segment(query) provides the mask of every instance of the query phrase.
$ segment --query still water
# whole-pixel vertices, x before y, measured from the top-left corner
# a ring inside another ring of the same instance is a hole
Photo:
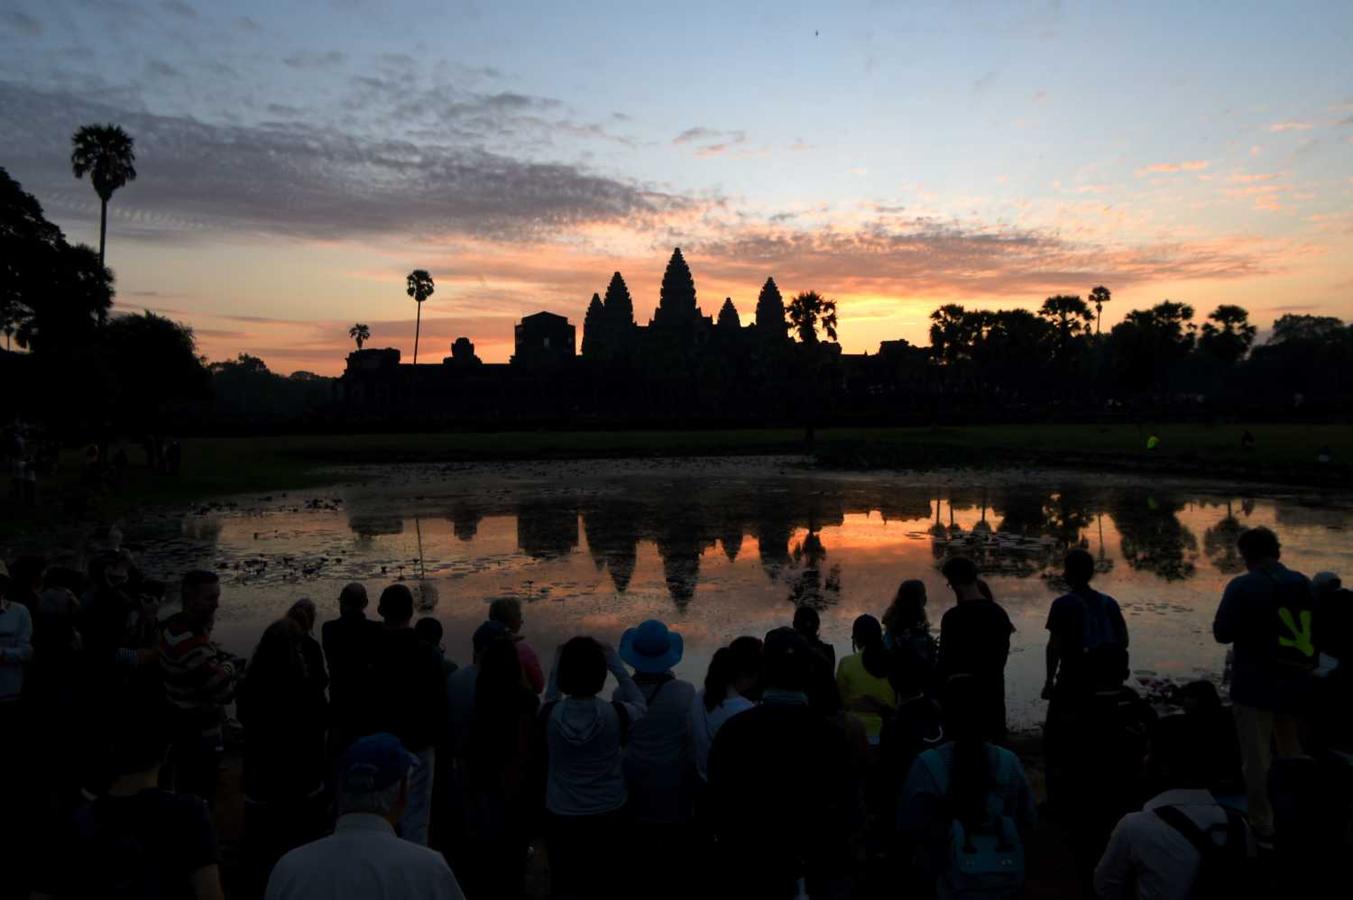
[[[1131,631],[1133,668],[1140,679],[1218,676],[1225,654],[1210,638],[1211,619],[1224,582],[1242,568],[1233,544],[1241,529],[1262,523],[1279,531],[1286,563],[1309,574],[1326,569],[1353,574],[1347,528],[1353,520],[1353,499],[1308,491],[1077,473],[1008,471],[848,474],[819,472],[789,459],[604,461],[350,469],[344,485],[315,492],[253,497],[127,524],[147,573],[169,577],[192,565],[218,569],[226,580],[216,637],[228,650],[247,656],[263,628],[299,597],[310,596],[332,618],[339,589],[350,580],[365,581],[374,604],[382,587],[397,578],[411,582],[425,612],[443,621],[450,658],[467,661],[471,635],[493,597],[516,596],[524,602],[527,635],[547,662],[557,644],[579,632],[616,642],[624,628],[655,616],[683,633],[687,652],[678,673],[698,683],[714,649],[740,634],[759,634],[789,621],[795,602],[821,609],[824,637],[848,654],[851,621],[864,611],[880,616],[903,578],[926,582],[933,624],[953,601],[938,568],[949,555],[971,555],[1017,627],[1007,674],[1011,722],[1022,727],[1041,721],[1044,625],[1065,548],[1081,544],[1100,560],[1096,586],[1119,600]]]

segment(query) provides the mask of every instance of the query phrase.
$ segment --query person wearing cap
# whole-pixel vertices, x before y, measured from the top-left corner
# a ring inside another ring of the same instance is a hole
[[[812,647],[792,628],[777,628],[766,635],[763,659],[763,693],[760,705],[728,719],[716,734],[708,761],[708,810],[726,884],[723,896],[792,898],[800,882],[806,882],[809,896],[836,896],[851,867],[850,839],[863,820],[851,749],[843,733],[811,708],[806,690],[813,668]]]
[[[614,846],[622,837],[625,824],[624,810],[628,797],[621,751],[633,726],[645,716],[647,700],[614,649],[588,637],[578,635],[559,647],[546,692],[546,702],[537,721],[536,756],[545,762],[546,837],[548,841],[552,889],[556,896],[611,897],[617,888],[614,866],[594,859],[599,849]],[[609,670],[620,686],[611,703],[600,698]]]
[[[32,658],[32,620],[28,608],[10,599],[11,581],[5,564],[0,561],[0,733],[11,735],[18,734],[17,721],[18,702],[23,685],[26,665]]]
[[[339,817],[333,834],[288,852],[275,866],[267,884],[266,900],[330,900],[407,897],[428,900],[463,900],[464,895],[450,867],[439,853],[396,836],[395,825],[401,821],[410,793],[410,774],[419,763],[392,733],[380,733],[356,739],[345,751],[337,767],[336,803]]]
[[[368,618],[365,613],[369,601],[365,586],[357,581],[344,586],[339,596],[339,617],[324,623],[321,630],[322,647],[328,663],[331,682],[329,690],[333,745],[339,749],[355,738],[370,731],[372,708],[374,704],[372,675],[376,655],[382,633],[381,624]]]
[[[682,659],[684,648],[682,635],[669,629],[663,622],[651,619],[623,632],[618,655],[634,670],[634,680],[647,705],[643,718],[633,724],[624,754],[624,768],[629,798],[628,810],[640,832],[635,844],[636,852],[658,865],[680,858],[685,844],[685,828],[691,817],[693,765],[691,723],[689,714],[696,692],[692,683],[676,678],[672,670]],[[614,699],[622,699],[618,688]],[[646,860],[635,860],[642,866]]]
[[[435,746],[445,739],[447,715],[446,682],[440,654],[419,639],[412,626],[414,603],[412,592],[406,584],[398,583],[388,586],[382,593],[377,608],[386,626],[376,657],[373,675],[376,701],[375,718],[380,728],[396,735],[408,751],[417,757],[418,763],[410,775],[408,796],[399,833],[406,839],[426,846],[428,842],[430,815],[434,786]]]

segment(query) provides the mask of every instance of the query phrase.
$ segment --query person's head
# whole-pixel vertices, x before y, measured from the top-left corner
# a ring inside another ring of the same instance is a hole
[[[890,607],[884,617],[884,624],[891,633],[897,633],[908,630],[917,631],[928,631],[929,624],[925,611],[927,596],[924,582],[917,579],[909,579],[902,582]]]
[[[353,582],[346,585],[339,594],[339,606],[340,616],[354,615],[366,609],[368,605],[368,598],[367,591],[364,585],[358,582]]]
[[[886,677],[888,670],[888,656],[883,637],[883,630],[879,621],[873,615],[865,614],[855,618],[852,627],[852,646],[862,654],[862,661],[867,672],[878,678]]]
[[[408,786],[408,773],[417,760],[404,749],[397,736],[387,733],[379,733],[357,739],[342,754],[337,767],[337,810],[340,816],[352,813],[378,814],[392,824],[398,822],[407,804]]]
[[[971,560],[964,557],[953,557],[945,562],[941,570],[948,583],[959,599],[980,595],[977,587],[979,579],[977,567]]]
[[[1315,574],[1311,580],[1312,589],[1318,594],[1331,594],[1339,591],[1342,587],[1341,579],[1336,573],[1328,571],[1323,571]]]
[[[388,585],[382,592],[378,602],[378,613],[387,626],[397,628],[408,627],[413,617],[414,601],[412,593],[408,586],[402,583]]]
[[[577,636],[569,640],[561,647],[557,667],[559,690],[570,697],[584,698],[595,696],[603,689],[607,673],[606,653],[601,644],[591,637]]]
[[[89,565],[89,574],[92,581],[97,588],[117,589],[126,585],[131,575],[131,557],[124,551],[105,551],[96,555]]]
[[[419,641],[439,651],[443,651],[444,628],[436,618],[429,616],[423,616],[414,624],[414,631]]]
[[[1075,548],[1068,551],[1064,558],[1064,578],[1068,585],[1074,589],[1082,588],[1088,585],[1095,575],[1095,559],[1087,550],[1079,548]]]
[[[524,618],[520,599],[509,597],[502,597],[494,600],[490,603],[488,615],[489,620],[500,623],[512,634],[519,633],[524,623]]]
[[[801,692],[806,690],[810,679],[813,652],[802,634],[797,629],[780,627],[771,631],[765,637],[763,653],[763,684],[766,689]]]
[[[762,656],[762,641],[753,637],[746,636],[735,639],[729,646],[719,648],[712,657],[704,683],[704,706],[711,712],[733,693],[745,696],[754,691],[760,675]]]
[[[472,638],[473,657],[475,662],[478,663],[483,653],[490,643],[500,638],[511,637],[510,632],[500,623],[490,620],[481,624],[474,632]]]
[[[1280,543],[1276,534],[1268,528],[1262,526],[1244,530],[1237,539],[1237,547],[1248,568],[1253,569],[1278,561],[1281,555]]]
[[[670,630],[664,622],[650,618],[634,628],[627,629],[622,636],[619,649],[619,656],[640,675],[658,675],[668,672],[681,661],[684,651],[684,643],[680,633]]]
[[[1174,693],[1174,699],[1183,709],[1186,714],[1213,714],[1223,710],[1222,700],[1216,687],[1212,682],[1200,679],[1180,686]]]
[[[1152,729],[1146,761],[1146,772],[1153,789],[1157,791],[1185,788],[1207,788],[1214,780],[1211,774],[1215,761],[1206,758],[1205,751],[1208,744],[1201,724],[1193,717],[1186,715],[1171,715],[1160,718]]]
[[[820,617],[817,611],[810,606],[802,605],[796,608],[792,621],[794,630],[805,637],[811,639],[815,639],[819,636],[820,624]]]
[[[317,615],[317,609],[315,604],[311,599],[303,597],[297,600],[289,609],[286,616],[297,623],[304,634],[310,634],[313,630]]]
[[[14,591],[22,591],[26,593],[36,594],[43,588],[43,577],[47,567],[47,561],[44,557],[37,555],[24,555],[14,560],[9,568],[10,577]]]
[[[276,690],[280,682],[290,682],[294,685],[303,682],[306,676],[306,667],[302,641],[304,633],[301,625],[294,619],[288,616],[274,622],[265,629],[249,661],[245,674],[246,682],[251,682],[259,690]]]
[[[213,572],[202,570],[192,570],[183,575],[180,591],[183,614],[198,628],[209,626],[213,621],[220,602],[221,588],[218,576]]]

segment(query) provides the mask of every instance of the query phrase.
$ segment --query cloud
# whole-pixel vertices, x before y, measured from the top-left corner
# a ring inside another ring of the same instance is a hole
[[[1302,121],[1285,121],[1269,125],[1267,130],[1272,133],[1279,133],[1310,130],[1313,126],[1311,123]]]
[[[322,52],[314,51],[304,51],[284,57],[281,61],[286,65],[294,68],[307,69],[320,68],[336,66],[342,63],[347,58],[343,52],[335,50]]]
[[[1133,173],[1140,177],[1153,174],[1172,174],[1182,172],[1201,171],[1209,168],[1209,162],[1205,160],[1194,160],[1190,161],[1158,163],[1139,168]]]
[[[692,127],[678,134],[671,142],[676,145],[701,144],[694,153],[698,158],[705,158],[726,155],[746,142],[746,133],[742,131],[723,131],[702,127]]]
[[[672,141],[675,145],[718,138],[722,132],[703,127],[693,127],[687,129],[676,136]]]
[[[1275,180],[1281,177],[1281,173],[1235,173],[1230,176],[1229,181],[1238,184],[1250,184],[1266,182]]]
[[[0,24],[9,30],[22,35],[33,37],[41,35],[45,29],[42,22],[19,10],[5,10],[0,13]]]
[[[246,16],[240,16],[235,19],[235,23],[237,27],[244,31],[252,33],[258,33],[262,31],[262,27],[257,21],[250,17]]]
[[[181,0],[163,0],[160,7],[173,14],[188,19],[198,19],[198,13],[196,9]]]
[[[133,226],[128,232],[158,239],[190,237],[194,232],[235,229],[327,239],[383,234],[464,234],[519,241],[592,223],[624,223],[638,229],[656,217],[693,206],[693,201],[637,183],[600,175],[576,165],[532,161],[443,141],[421,143],[393,138],[360,138],[331,129],[292,123],[267,123],[254,127],[209,124],[188,118],[116,110],[69,95],[50,95],[0,83],[0,155],[50,207],[84,213],[90,201],[86,190],[75,190],[64,164],[72,122],[117,120],[137,138],[139,180],[120,193],[112,214]],[[486,97],[485,108],[518,108],[535,102],[515,94]]]

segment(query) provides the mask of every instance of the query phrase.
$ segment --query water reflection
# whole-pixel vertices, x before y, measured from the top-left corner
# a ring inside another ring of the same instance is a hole
[[[1342,532],[1353,513],[1346,500],[1287,492],[1268,497],[1230,494],[1218,487],[1012,472],[971,475],[835,475],[734,463],[653,464],[609,467],[588,464],[530,467],[470,467],[448,474],[420,471],[337,490],[316,506],[247,505],[175,521],[172,534],[140,524],[145,569],[164,578],[199,565],[222,571],[228,585],[219,625],[234,652],[248,653],[262,628],[300,595],[313,596],[327,614],[341,584],[358,578],[377,591],[388,580],[407,579],[419,592],[420,606],[444,620],[450,648],[482,619],[485,601],[507,593],[530,603],[528,629],[544,649],[582,629],[612,639],[639,618],[658,616],[675,622],[687,635],[689,677],[700,678],[712,648],[740,633],[758,634],[787,621],[791,603],[820,608],[825,638],[845,643],[854,615],[882,612],[902,578],[926,581],[936,622],[949,601],[938,567],[959,553],[974,558],[1018,626],[1011,684],[1028,679],[1029,691],[1012,694],[1012,715],[1035,717],[1043,627],[1066,548],[1080,545],[1094,554],[1101,588],[1118,598],[1134,631],[1134,668],[1163,672],[1215,672],[1222,657],[1210,638],[1210,616],[1226,578],[1241,568],[1234,541],[1243,528],[1262,523],[1279,528],[1286,558],[1303,571],[1353,571],[1353,553]]]

